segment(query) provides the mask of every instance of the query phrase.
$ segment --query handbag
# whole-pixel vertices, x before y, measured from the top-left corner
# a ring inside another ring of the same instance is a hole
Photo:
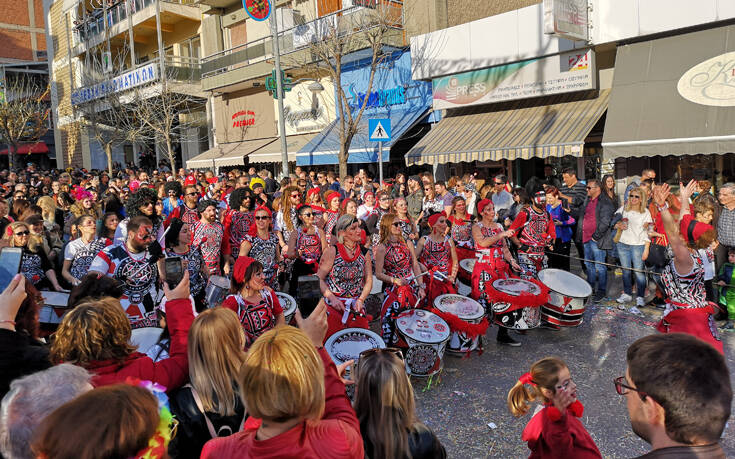
[[[646,266],[651,267],[663,268],[667,264],[669,260],[667,246],[662,245],[654,243],[649,244],[649,254],[645,262]]]

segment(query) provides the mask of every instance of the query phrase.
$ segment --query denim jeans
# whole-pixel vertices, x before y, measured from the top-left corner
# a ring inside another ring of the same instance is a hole
[[[587,280],[594,291],[599,294],[606,294],[607,280],[607,269],[604,264],[594,263],[590,261],[585,261]],[[588,260],[592,260],[605,263],[606,258],[606,251],[598,248],[597,243],[591,240],[584,243],[584,257]]]
[[[644,270],[644,264],[642,257],[645,245],[630,245],[618,242],[617,246],[617,250],[621,265],[625,268],[634,268],[640,270]],[[640,272],[634,272],[636,280],[637,296],[641,297],[645,297],[645,291],[647,283],[645,274]],[[625,293],[632,296],[632,286],[631,271],[623,269],[622,273],[624,290]]]

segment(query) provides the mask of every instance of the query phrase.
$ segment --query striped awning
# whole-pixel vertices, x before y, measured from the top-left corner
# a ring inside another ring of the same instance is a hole
[[[459,110],[445,117],[405,155],[407,166],[415,165],[453,163],[459,162],[511,160],[538,157],[582,156],[585,138],[606,111],[608,105],[610,89],[599,90],[596,97],[581,99],[579,93],[564,94],[552,97],[549,104],[538,105],[538,100],[523,100],[504,103],[497,106],[498,110],[488,112],[482,107]]]
[[[275,141],[278,138],[266,138],[232,143],[223,143],[193,158],[186,161],[186,167],[190,169],[213,169],[224,166],[240,166],[245,164],[244,157],[250,153],[267,145]]]
[[[280,140],[278,140],[250,153],[247,157],[250,164],[257,163],[261,163],[282,162],[282,149]],[[308,143],[312,139],[316,137],[317,133],[311,133],[309,134],[302,134],[287,136],[286,138],[287,144],[288,162],[296,162],[296,153]]]

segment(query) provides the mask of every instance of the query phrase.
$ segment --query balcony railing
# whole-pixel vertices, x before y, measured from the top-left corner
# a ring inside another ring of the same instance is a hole
[[[202,79],[251,65],[265,60],[273,56],[273,41],[271,35],[208,56],[202,59],[201,63]],[[309,48],[314,42],[325,39],[339,26],[339,18],[359,14],[367,9],[363,6],[354,6],[324,16],[317,19],[279,32],[279,46],[281,55],[285,55]],[[365,5],[373,1],[380,1],[391,8],[398,10],[402,13],[402,0],[364,0]],[[402,18],[395,21],[390,27],[397,29],[402,28]],[[352,30],[346,33],[360,33]]]
[[[127,3],[129,3],[130,15],[142,10],[158,1],[170,3],[195,6],[197,0],[122,0],[109,5],[107,9],[107,27],[110,28],[128,19],[128,8]],[[75,23],[74,33],[78,41],[82,42],[93,39],[100,35],[104,34],[105,28],[105,17],[103,8],[96,9],[84,19],[81,19]]]

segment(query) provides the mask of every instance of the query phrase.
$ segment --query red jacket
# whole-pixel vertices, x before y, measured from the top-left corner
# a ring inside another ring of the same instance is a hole
[[[322,419],[316,422],[303,422],[284,433],[270,439],[260,441],[255,438],[258,425],[246,425],[243,431],[228,437],[214,439],[206,443],[202,451],[200,459],[236,458],[241,459],[291,458],[298,459],[347,459],[351,458],[362,459],[365,455],[357,418],[345,393],[344,386],[337,374],[335,365],[324,349],[318,349],[325,366],[325,409]]]
[[[187,338],[189,329],[194,319],[190,299],[179,299],[168,302],[166,306],[167,314],[167,325],[171,336],[169,358],[156,362],[144,354],[137,352],[129,355],[123,363],[113,359],[93,362],[86,367],[93,375],[92,384],[96,387],[124,382],[129,377],[156,382],[166,387],[168,391],[178,388],[184,384],[188,378]]]
[[[523,432],[522,439],[528,442],[528,446],[531,451],[530,459],[598,459],[602,457],[595,443],[578,418],[582,416],[583,406],[577,401],[572,404],[562,416],[554,406],[546,406],[530,420]]]

